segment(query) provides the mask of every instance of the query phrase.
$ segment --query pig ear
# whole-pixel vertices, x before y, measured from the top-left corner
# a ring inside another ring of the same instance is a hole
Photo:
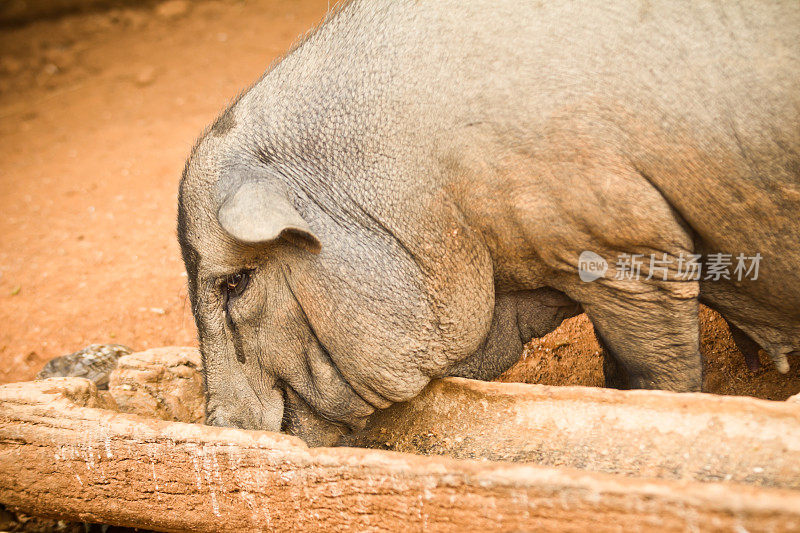
[[[301,215],[292,207],[286,195],[272,184],[262,181],[250,181],[243,184],[232,194],[226,198],[219,209],[217,217],[220,224],[225,231],[238,241],[250,244],[270,242],[280,238],[316,254],[321,250],[321,244]]]

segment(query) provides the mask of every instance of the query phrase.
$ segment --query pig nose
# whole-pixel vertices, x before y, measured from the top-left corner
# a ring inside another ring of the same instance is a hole
[[[206,425],[220,427],[234,427],[230,420],[226,416],[218,414],[213,414],[206,417]]]
[[[217,411],[212,414],[208,415],[206,419],[206,425],[218,427],[243,428],[245,427],[245,418],[241,416],[237,416],[234,414]]]
[[[244,429],[262,429],[261,419],[253,413],[244,410],[232,411],[225,411],[218,409],[206,416],[206,425],[218,427],[224,427]]]

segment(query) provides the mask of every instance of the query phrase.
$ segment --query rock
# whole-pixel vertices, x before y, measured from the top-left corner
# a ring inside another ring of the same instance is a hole
[[[48,62],[56,67],[57,71],[65,71],[75,66],[77,59],[75,51],[69,47],[60,47],[56,48],[49,48],[44,51],[42,55]]]
[[[157,15],[160,17],[168,19],[174,19],[182,16],[188,13],[190,6],[188,1],[182,0],[168,0],[158,5],[155,10]]]
[[[318,531],[322,530],[451,531],[571,531],[656,530],[668,532],[704,528],[722,531],[797,531],[800,526],[800,491],[732,483],[632,478],[566,468],[418,456],[375,450],[306,447],[299,439],[276,433],[230,429],[155,420],[86,406],[98,403],[96,389],[89,381],[75,378],[57,379],[0,386],[0,502],[18,511],[70,520],[94,522],[167,531]],[[476,414],[493,404],[471,404]],[[574,423],[563,418],[562,427],[567,432]],[[505,400],[511,402],[518,389],[511,388]],[[704,449],[686,449],[687,453],[705,453]],[[466,432],[469,419],[459,422]],[[771,430],[753,425],[752,431]]]
[[[169,347],[152,349],[120,357],[117,367],[110,377],[109,392],[122,412],[158,418],[165,420],[188,422],[202,422],[204,418],[204,405],[203,382],[201,371],[201,356],[196,348]]]
[[[153,65],[149,65],[144,67],[136,74],[135,81],[136,84],[142,87],[152,84],[156,80],[157,70]],[[160,314],[164,314],[162,309]],[[153,308],[150,310],[157,309],[159,308]]]
[[[94,382],[98,389],[108,389],[109,375],[117,365],[117,361],[121,356],[132,353],[131,349],[125,346],[117,344],[92,344],[82,350],[50,360],[36,376],[36,379],[45,379],[53,377],[82,377]]]

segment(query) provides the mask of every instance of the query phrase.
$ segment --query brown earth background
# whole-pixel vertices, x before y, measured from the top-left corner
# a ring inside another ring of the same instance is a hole
[[[48,359],[74,351],[92,343],[122,343],[136,350],[169,345],[196,345],[195,329],[187,303],[186,280],[176,241],[175,220],[178,178],[193,141],[237,93],[254,81],[268,65],[323,16],[330,5],[325,1],[183,1],[118,3],[95,0],[66,0],[58,2],[7,2],[0,6],[0,307],[0,383],[31,379]],[[590,323],[582,316],[569,320],[556,331],[529,344],[519,364],[505,374],[503,380],[559,384],[602,385],[601,358]],[[791,372],[780,376],[763,357],[763,370],[749,372],[723,321],[706,309],[702,315],[703,351],[707,359],[705,386],[711,392],[748,395],[781,400],[800,391],[800,360],[790,358]]]

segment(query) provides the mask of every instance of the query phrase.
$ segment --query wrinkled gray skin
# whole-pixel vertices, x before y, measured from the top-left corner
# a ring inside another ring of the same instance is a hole
[[[341,433],[360,426],[373,410],[414,397],[433,378],[452,374],[491,379],[518,359],[523,342],[552,330],[565,318],[585,309],[609,354],[608,381],[612,386],[694,391],[701,388],[701,362],[698,347],[698,300],[715,308],[786,371],[786,354],[800,349],[800,3],[755,1],[575,2],[357,0],[342,7],[241,96],[200,139],[190,158],[180,187],[179,232],[206,372],[208,421],[215,425],[290,431],[312,444],[330,444]],[[681,254],[716,252],[762,256],[758,281],[683,282],[673,267],[667,279],[641,279],[616,281],[614,263],[620,254],[666,254],[674,266]],[[577,276],[578,255],[591,249],[612,263],[605,278],[586,284]],[[236,284],[240,271],[250,278]]]

